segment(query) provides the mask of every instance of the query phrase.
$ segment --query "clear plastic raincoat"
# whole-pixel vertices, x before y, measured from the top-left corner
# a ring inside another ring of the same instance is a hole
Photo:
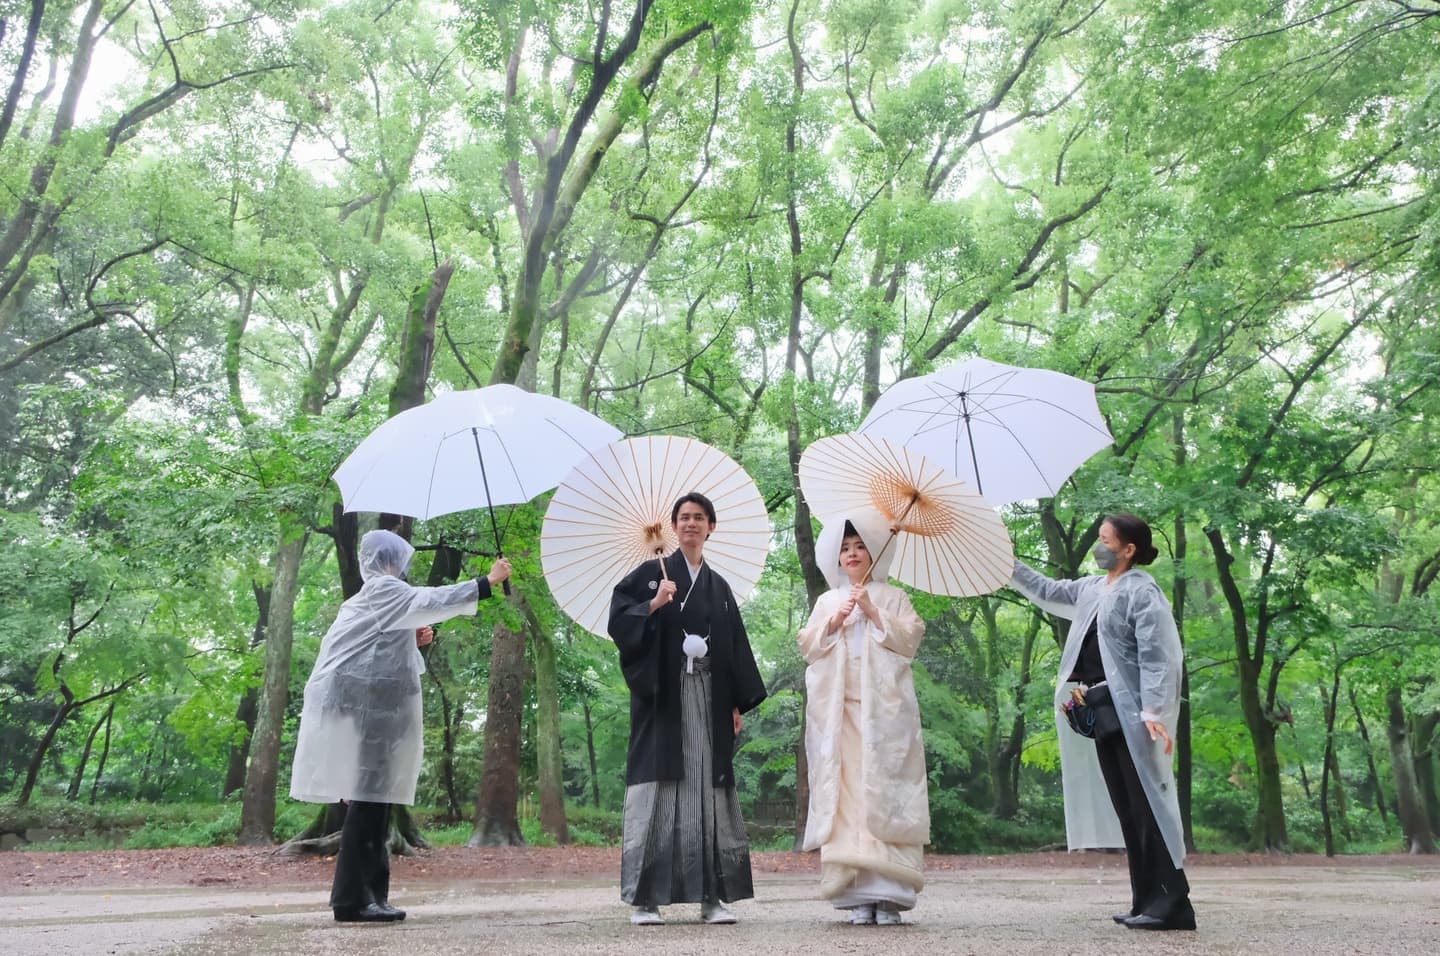
[[[361,541],[359,560],[363,587],[344,603],[324,639],[306,688],[291,782],[291,797],[307,802],[331,803],[341,799],[382,803],[413,804],[423,751],[420,676],[426,668],[416,642],[416,629],[463,614],[475,614],[478,600],[490,596],[486,579],[433,588],[414,587],[401,580],[414,552],[408,541],[384,530],[368,532]]]
[[[1057,709],[1068,695],[1072,674],[1091,621],[1096,621],[1099,647],[1105,675],[1139,779],[1175,867],[1182,867],[1185,851],[1171,757],[1164,753],[1164,740],[1152,741],[1143,721],[1160,722],[1173,739],[1179,709],[1183,654],[1171,607],[1151,575],[1132,567],[1108,586],[1103,574],[1075,580],[1052,580],[1017,561],[1011,584],[1042,609],[1072,621],[1061,659],[1055,697]],[[1079,758],[1088,764],[1078,773],[1063,765],[1068,837],[1071,847],[1094,845],[1071,828],[1072,803],[1080,820],[1089,808],[1105,808],[1118,838],[1118,828],[1092,743],[1077,736],[1061,720],[1060,733],[1076,737],[1061,746],[1062,763]]]

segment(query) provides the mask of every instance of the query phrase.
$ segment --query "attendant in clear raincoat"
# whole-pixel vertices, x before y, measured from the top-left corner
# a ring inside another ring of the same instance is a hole
[[[1075,580],[1051,580],[1018,561],[1010,584],[1044,610],[1072,621],[1061,660],[1055,699],[1058,710],[1071,696],[1072,688],[1105,685],[1119,719],[1120,731],[1094,740],[1073,734],[1065,721],[1059,721],[1060,733],[1073,735],[1061,749],[1062,762],[1085,761],[1088,767],[1063,769],[1068,823],[1072,804],[1093,804],[1108,799],[1119,822],[1128,859],[1132,894],[1130,911],[1114,914],[1115,921],[1133,929],[1195,929],[1195,916],[1183,867],[1185,848],[1172,764],[1172,738],[1180,703],[1183,655],[1171,608],[1152,576],[1134,566],[1150,564],[1157,556],[1148,524],[1131,514],[1115,514],[1104,519],[1093,554],[1104,574]]]
[[[414,550],[405,539],[387,530],[367,532],[358,549],[362,588],[343,603],[323,641],[305,691],[291,783],[291,797],[313,803],[348,802],[330,900],[336,920],[350,922],[386,922],[404,919],[405,913],[388,905],[389,867],[387,846],[391,804],[413,804],[423,751],[420,675],[426,670],[417,642],[432,624],[477,611],[478,601],[490,597],[493,586],[508,578],[511,569],[505,559],[496,560],[487,577],[441,587],[413,587],[403,580]]]
[[[821,850],[821,896],[838,909],[849,910],[851,924],[900,924],[900,912],[912,909],[924,884],[923,854],[929,835],[928,789],[920,718],[911,666],[925,629],[904,591],[886,581],[894,549],[885,547],[891,532],[878,512],[862,512],[828,519],[816,545],[816,559],[833,588],[818,598],[805,627],[798,634],[799,649],[807,664],[805,736],[809,789],[809,808],[803,850]]]

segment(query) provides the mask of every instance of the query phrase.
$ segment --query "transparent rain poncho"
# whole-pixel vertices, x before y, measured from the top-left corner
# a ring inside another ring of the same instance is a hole
[[[1170,605],[1150,574],[1132,567],[1107,587],[1105,575],[1069,580],[1052,580],[1017,561],[1011,584],[1042,609],[1071,621],[1059,668],[1055,699],[1057,709],[1069,693],[1070,680],[1091,620],[1095,620],[1105,675],[1137,772],[1175,867],[1182,866],[1185,851],[1171,756],[1164,754],[1164,740],[1151,740],[1143,720],[1159,721],[1173,740],[1180,702],[1183,653]],[[1119,829],[1091,742],[1077,736],[1060,720],[1068,840],[1072,848],[1090,845],[1120,846]],[[1102,843],[1091,842],[1096,834],[1114,834]],[[1077,758],[1085,763],[1080,767],[1072,766]]]
[[[409,543],[394,533],[382,530],[366,533],[360,545],[359,563],[363,584],[359,592],[344,602],[323,641],[306,688],[291,782],[291,797],[308,802],[329,803],[341,800],[412,804],[423,753],[420,677],[426,667],[416,643],[416,628],[474,612],[486,588],[474,580],[436,588],[414,587],[402,580],[414,552]]]

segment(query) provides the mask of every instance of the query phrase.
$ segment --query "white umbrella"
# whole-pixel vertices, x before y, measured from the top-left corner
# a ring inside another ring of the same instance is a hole
[[[1113,440],[1099,411],[1093,384],[1055,371],[1005,365],[973,358],[925,376],[899,381],[883,394],[859,428],[860,433],[887,438],[932,459],[969,484],[993,504],[1053,496],[1068,477],[1089,457]]]
[[[704,545],[704,560],[728,583],[738,602],[748,598],[763,570],[770,539],[769,516],[755,483],[738,464],[717,449],[696,440],[671,436],[651,436],[620,441],[592,453],[564,478],[547,507],[541,534],[542,569],[556,602],[578,623],[596,635],[607,636],[608,610],[613,586],[640,563],[671,551],[678,545],[670,521],[672,505],[683,495],[696,490],[711,500],[717,512],[716,530]]]
[[[479,389],[444,393],[430,402],[394,415],[368,435],[334,473],[346,511],[380,511],[423,519],[481,507],[489,508],[498,551],[501,545],[493,511],[494,505],[522,503],[553,487],[590,449],[601,447],[621,437],[619,430],[573,404],[508,385],[494,385]]]
[[[885,547],[895,549],[890,574],[896,579],[930,593],[954,596],[971,596],[993,592],[1010,580],[1014,565],[1012,542],[997,512],[958,479],[922,455],[878,437],[851,433],[816,440],[803,453],[798,470],[802,493],[815,514],[844,515],[874,509],[889,523],[895,534]],[[872,557],[876,565],[882,567],[883,552]]]

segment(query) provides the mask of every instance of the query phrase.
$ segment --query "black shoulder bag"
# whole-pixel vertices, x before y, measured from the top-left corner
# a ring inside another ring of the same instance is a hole
[[[1095,739],[1105,739],[1122,732],[1121,723],[1106,681],[1090,686],[1081,685],[1071,690],[1071,697],[1063,703],[1062,708],[1068,723],[1075,732],[1085,737]]]

